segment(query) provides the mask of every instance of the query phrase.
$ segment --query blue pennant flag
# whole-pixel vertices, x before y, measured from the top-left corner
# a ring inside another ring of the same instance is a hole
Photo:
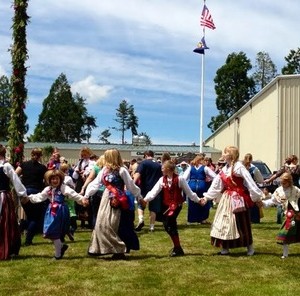
[[[201,41],[197,44],[197,48],[192,51],[199,54],[205,54],[205,50],[210,48],[208,47],[207,47],[204,37],[202,37]]]

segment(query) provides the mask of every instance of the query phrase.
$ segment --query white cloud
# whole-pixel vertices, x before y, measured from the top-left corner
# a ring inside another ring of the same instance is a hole
[[[29,1],[28,13],[31,18],[27,30],[29,60],[26,81],[28,87],[29,103],[26,110],[30,119],[35,118],[42,107],[42,101],[48,95],[51,85],[61,73],[65,73],[74,91],[78,92],[87,99],[88,111],[99,118],[98,126],[105,128],[114,124],[113,118],[118,104],[125,97],[134,106],[140,123],[140,130],[146,132],[157,143],[170,142],[174,139],[189,143],[196,142],[199,134],[199,107],[201,68],[201,57],[191,52],[204,33],[199,24],[203,1],[193,0],[186,1],[178,0],[112,0],[106,1],[84,0],[43,0],[42,4],[38,1]],[[217,28],[213,31],[206,28],[206,42],[210,48],[205,56],[204,133],[206,137],[211,133],[205,128],[211,116],[216,115],[214,85],[213,81],[217,69],[221,67],[230,53],[244,51],[253,64],[258,51],[267,51],[280,72],[289,50],[299,48],[298,38],[300,26],[298,20],[299,4],[298,0],[289,0],[284,3],[272,0],[241,0],[237,1],[223,0],[206,3],[212,15]],[[11,73],[10,55],[7,50],[11,43],[11,21],[13,13],[10,0],[0,1],[0,72]],[[187,129],[179,138],[178,134],[183,125]],[[101,101],[101,108],[96,108],[92,104]]]
[[[72,92],[75,93],[77,92],[87,100],[87,103],[91,104],[96,103],[105,99],[108,97],[113,88],[112,86],[105,85],[101,85],[97,84],[94,77],[93,76],[89,76],[84,79],[80,81],[74,82],[71,86]]]

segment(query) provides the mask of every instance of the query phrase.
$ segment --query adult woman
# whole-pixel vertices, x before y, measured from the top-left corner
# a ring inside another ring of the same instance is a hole
[[[264,182],[264,179],[260,171],[256,166],[252,164],[253,158],[252,154],[251,153],[247,153],[244,157],[243,162],[242,162],[245,167],[249,172],[256,184],[261,184],[261,186]],[[262,207],[260,208],[255,204],[250,208],[251,222],[254,223],[260,223],[260,219],[262,216]]]
[[[4,146],[0,144],[0,260],[5,260],[9,259],[12,255],[18,255],[20,249],[21,243],[21,235],[19,230],[18,223],[14,203],[10,189],[10,183],[12,183],[14,187],[16,194],[20,197],[26,197],[26,189],[22,183],[18,176],[15,172],[13,167],[5,160],[6,150]]]
[[[42,155],[42,149],[38,148],[34,148],[31,152],[31,160],[24,162],[17,167],[16,172],[21,178],[23,185],[26,187],[27,195],[35,194],[43,190],[45,186],[44,183],[44,175],[47,170],[46,166],[40,163]],[[27,229],[25,242],[25,246],[31,245],[34,237],[37,232],[42,230],[44,218],[48,203],[48,201],[34,204],[30,202],[21,205],[26,213]]]
[[[129,253],[130,249],[139,250],[139,241],[134,229],[134,203],[125,196],[125,188],[133,194],[137,198],[141,198],[140,193],[140,188],[135,185],[126,167],[125,169],[119,150],[111,149],[104,152],[104,166],[97,176],[88,186],[85,192],[86,197],[91,196],[97,192],[102,183],[106,187],[103,193],[99,209],[88,252],[89,255],[98,255],[113,254],[112,259],[117,260],[126,259],[125,252]],[[120,201],[121,197],[126,204],[124,208],[116,207],[116,201]]]
[[[195,157],[191,162],[189,167],[188,167],[183,175],[183,177],[187,180],[190,187],[192,191],[196,193],[199,197],[203,197],[203,193],[208,189],[207,177],[214,179],[216,175],[214,171],[204,164],[204,155],[200,154]],[[188,211],[187,222],[190,223],[195,223],[195,222],[203,224],[208,224],[207,220],[209,216],[210,206],[211,208],[211,203],[208,203],[203,207],[198,204],[188,200]]]
[[[248,171],[241,162],[238,162],[239,156],[238,148],[233,146],[227,146],[224,150],[224,157],[227,163],[213,181],[208,191],[204,194],[203,205],[209,200],[219,199],[219,202],[211,229],[211,241],[212,245],[222,248],[220,255],[229,255],[229,248],[247,247],[247,255],[254,255],[253,242],[249,210],[250,206],[255,202],[261,201],[264,193],[259,189]]]

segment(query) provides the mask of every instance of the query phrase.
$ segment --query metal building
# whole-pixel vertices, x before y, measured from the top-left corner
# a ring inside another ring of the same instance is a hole
[[[272,170],[276,170],[283,164],[286,157],[292,153],[300,157],[300,75],[283,75],[277,77],[273,80],[258,93],[237,112],[232,116],[215,132],[205,140],[205,144],[215,149],[222,150],[228,145],[233,145],[239,147],[241,159],[246,153],[252,153],[255,160],[261,160],[267,163]]]

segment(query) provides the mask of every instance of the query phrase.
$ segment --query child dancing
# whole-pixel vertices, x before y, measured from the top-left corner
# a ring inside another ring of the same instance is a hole
[[[58,260],[62,258],[66,250],[68,249],[68,245],[62,243],[61,238],[69,232],[70,215],[68,207],[65,201],[65,197],[68,197],[83,205],[88,205],[88,200],[67,185],[63,184],[64,180],[64,176],[63,172],[56,170],[50,170],[45,173],[45,180],[48,185],[42,192],[36,194],[32,194],[28,196],[29,200],[33,203],[41,202],[49,198],[50,203],[46,212],[44,222],[43,236],[53,241],[55,248],[55,254],[54,259]]]
[[[165,230],[171,238],[174,246],[170,254],[171,257],[180,256],[184,255],[184,252],[182,248],[180,243],[177,225],[177,218],[182,208],[182,205],[185,200],[182,194],[182,190],[186,196],[196,203],[200,203],[200,198],[190,188],[188,184],[185,179],[181,176],[179,176],[175,173],[176,167],[175,163],[170,160],[168,160],[163,163],[162,168],[163,177],[160,178],[154,186],[151,191],[149,191],[144,199],[144,202],[148,202],[154,199],[158,196],[161,191],[163,191],[163,203],[162,207],[163,211],[163,223]]]
[[[299,207],[300,189],[293,185],[293,180],[292,175],[288,172],[282,174],[280,178],[281,186],[277,188],[270,199],[261,201],[266,208],[273,205],[281,205],[285,214],[285,219],[283,223],[277,236],[277,242],[283,245],[283,254],[281,258],[284,259],[288,257],[288,245],[294,243],[300,243],[300,216]]]

